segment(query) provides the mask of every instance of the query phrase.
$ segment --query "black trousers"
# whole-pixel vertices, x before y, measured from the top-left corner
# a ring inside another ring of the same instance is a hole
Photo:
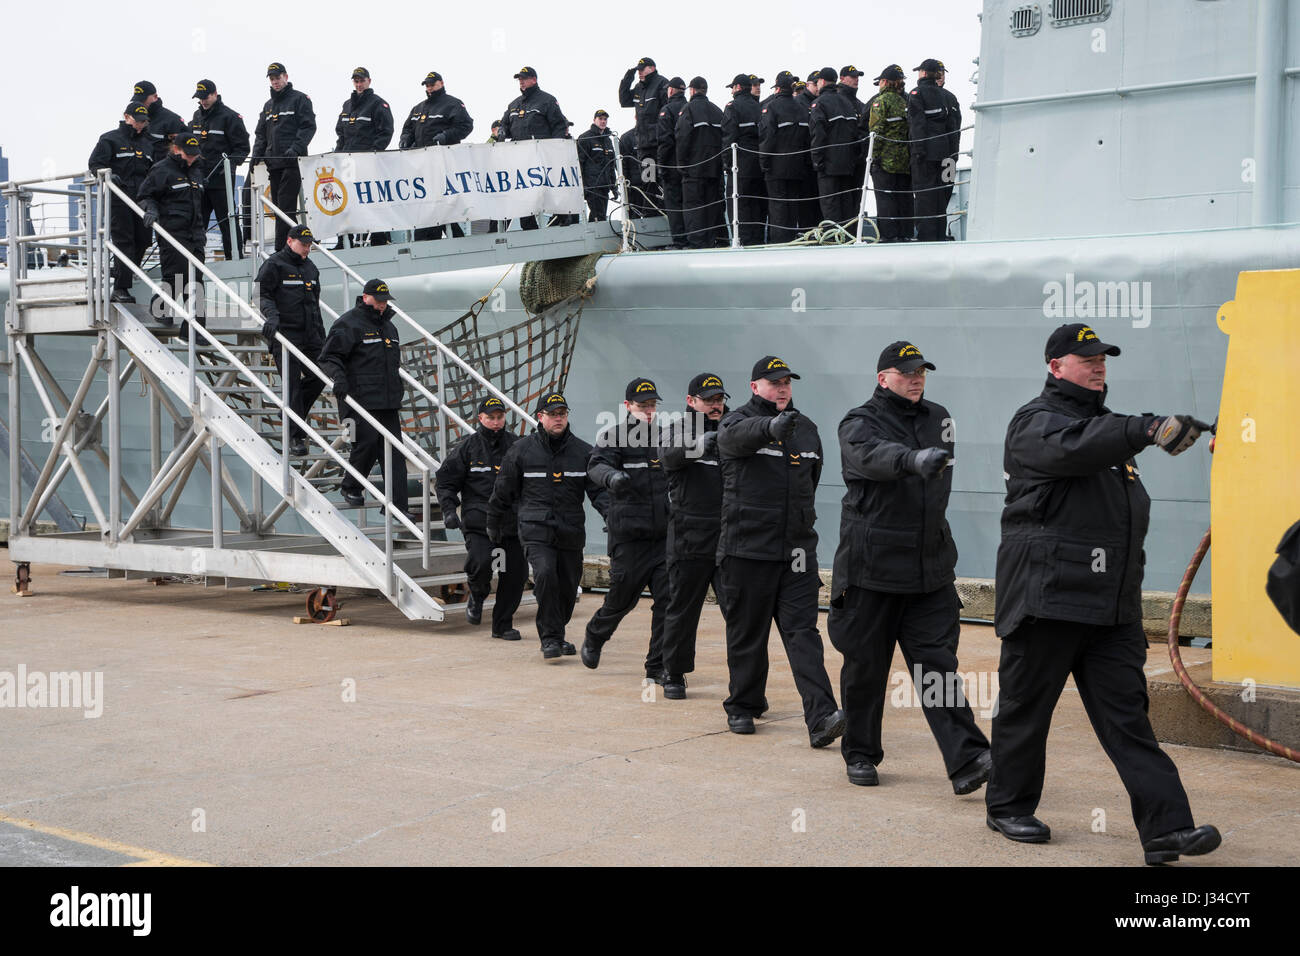
[[[1000,692],[992,743],[993,772],[985,795],[989,813],[995,817],[1034,814],[1043,789],[1047,740],[1052,714],[1068,676],[1072,674],[1093,729],[1129,794],[1133,817],[1142,841],[1194,825],[1189,803],[1174,762],[1159,748],[1147,715],[1149,700],[1143,667],[1147,658],[1147,641],[1140,622],[1110,627],[1040,619],[1020,627],[1003,640],[999,672]]]
[[[224,188],[224,183],[214,188],[210,179],[201,198],[201,214],[206,228],[212,214],[215,213],[222,238],[223,253],[226,260],[231,260],[234,245],[242,245],[242,237],[239,226],[238,211],[232,214],[227,193]]]
[[[167,240],[159,239],[160,283],[177,303],[186,308],[189,304],[185,298],[188,291],[192,291],[194,310],[200,326],[205,326],[204,276],[195,268],[193,290],[187,290],[189,260]],[[173,312],[156,293],[151,300],[151,313],[154,318],[160,319]],[[187,246],[189,252],[201,262],[205,261],[204,249],[201,244]]]
[[[379,461],[382,473],[388,466],[383,460],[384,438],[366,421],[358,416],[346,416],[354,419],[357,439],[353,442],[350,463],[360,474],[369,478],[371,469]],[[407,476],[406,459],[394,448],[392,455],[391,495],[395,505],[402,511],[408,511]],[[387,430],[398,439],[401,434],[400,409],[366,410]],[[347,494],[362,494],[362,487],[350,474],[345,473],[341,481],[341,490]],[[371,482],[382,494],[383,483]]]
[[[888,172],[876,165],[871,172],[877,208],[876,218],[882,242],[894,242],[910,239],[914,233],[912,180],[910,174]]]
[[[788,656],[809,731],[837,709],[824,662],[823,644],[817,625],[820,578],[816,570],[795,572],[789,562],[744,559],[728,556],[720,564],[720,579],[725,597],[719,596],[726,623],[727,660],[730,675],[729,694],[723,705],[729,715],[759,716],[769,708],[765,693],[769,662],[767,650],[770,628],[774,620]]]
[[[766,183],[762,175],[752,176],[739,175],[738,180],[739,190],[738,203],[739,233],[741,246],[762,245],[766,239],[766,230],[768,199]]]
[[[791,241],[799,235],[800,229],[799,219],[803,188],[803,181],[795,180],[768,178],[766,182],[768,201],[769,241],[773,243],[782,243]]]
[[[305,420],[325,387],[325,383],[303,367],[297,357],[290,352],[287,357],[289,365],[287,376],[290,408],[299,416]],[[323,345],[322,341],[299,340],[291,337],[291,341],[309,357],[316,357]],[[284,352],[279,343],[273,340],[268,342],[268,348],[278,371],[283,375],[282,361]],[[305,433],[299,425],[291,420],[290,425],[291,441],[303,438]]]
[[[644,193],[645,199],[657,206],[662,206],[662,199],[656,146],[645,149],[638,148],[637,155],[638,163],[642,171],[640,187]],[[651,210],[647,210],[646,215],[653,214]]]
[[[565,628],[572,615],[582,574],[582,551],[561,549],[548,545],[529,543],[524,545],[528,562],[533,569],[534,593],[537,601],[536,624],[542,645],[550,641],[562,641],[565,636]]]
[[[852,178],[852,189],[851,200],[852,216],[857,217],[862,210],[863,186],[866,179],[867,168],[864,160],[855,166]]]
[[[296,162],[289,166],[280,168],[268,168],[271,198],[272,203],[294,220],[298,220],[300,216],[299,206],[301,186],[301,177]],[[275,239],[274,247],[277,252],[284,247],[291,226],[275,216]],[[268,216],[274,215],[267,211]]]
[[[588,222],[606,221],[607,217],[607,212],[609,197],[607,188],[585,190],[585,197],[589,210]]]
[[[663,672],[668,674],[680,676],[694,671],[698,623],[709,586],[713,585],[720,602],[724,593],[720,585],[720,573],[714,558],[688,559],[671,557],[667,566],[671,596],[665,617],[662,650]]]
[[[818,226],[822,219],[819,197],[818,178],[814,171],[801,181],[801,194],[804,198],[803,202],[799,204],[799,228],[802,233]]]
[[[464,238],[464,233],[459,224],[453,224],[419,228],[414,231],[413,240],[417,241],[439,239],[443,237],[447,229],[450,228],[451,235],[456,238]]]
[[[721,178],[709,179],[684,177],[682,181],[684,227],[686,231],[687,245],[691,248],[710,248],[726,244],[724,219],[722,182]]]
[[[139,266],[151,241],[152,231],[145,227],[141,218],[123,204],[115,195],[112,200],[110,231],[112,241],[121,251],[124,257]],[[134,280],[134,273],[115,257],[111,271],[114,281],[114,289],[128,292]]]
[[[917,225],[917,238],[921,241],[934,241],[943,239],[946,234],[946,212],[948,200],[952,191],[952,185],[942,183],[943,164],[939,161],[923,161],[913,160],[912,165],[912,184],[915,194],[914,209]]]
[[[856,216],[859,208],[853,204],[853,176],[840,176],[818,175],[818,184],[820,207],[822,220],[830,220],[843,225]]]
[[[512,629],[514,612],[518,609],[527,578],[528,564],[518,537],[509,537],[502,540],[500,554],[494,554],[495,549],[485,533],[480,531],[464,530],[464,538],[467,549],[465,568],[471,594],[480,602],[486,599],[491,590],[493,574],[497,574],[496,600],[492,610],[492,633],[499,634]]]
[[[683,179],[679,172],[661,168],[664,208],[674,244],[681,246],[686,245],[686,231],[683,210]]]
[[[665,613],[668,605],[670,591],[666,560],[666,539],[627,541],[613,545],[610,555],[610,586],[602,605],[587,624],[585,638],[600,646],[609,641],[620,622],[637,604],[642,591],[648,587],[653,598],[650,639],[645,664],[646,675],[657,676],[663,671],[662,651]]]
[[[841,748],[846,763],[869,762],[877,766],[884,757],[881,728],[895,644],[901,648],[907,668],[950,779],[989,748],[988,740],[976,724],[959,677],[957,655],[960,602],[953,584],[925,594],[896,594],[850,587],[838,606],[832,605],[827,626],[832,645],[845,657],[841,675],[841,701],[848,718]]]

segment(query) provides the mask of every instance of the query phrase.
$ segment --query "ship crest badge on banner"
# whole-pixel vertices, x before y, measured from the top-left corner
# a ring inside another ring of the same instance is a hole
[[[324,214],[330,216],[338,215],[346,208],[348,200],[347,188],[342,181],[335,177],[335,170],[330,167],[318,167],[316,179],[312,192],[313,201],[318,209]]]

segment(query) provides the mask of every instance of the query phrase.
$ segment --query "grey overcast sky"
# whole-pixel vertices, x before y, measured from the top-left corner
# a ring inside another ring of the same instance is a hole
[[[783,68],[805,77],[814,67],[853,64],[873,78],[889,62],[910,70],[926,57],[942,58],[949,69],[948,86],[959,98],[968,124],[980,30],[978,0],[870,0],[832,4],[762,0],[738,4],[587,2],[396,3],[379,0],[168,2],[131,5],[94,4],[78,0],[58,4],[27,1],[6,7],[5,64],[13,85],[0,103],[0,148],[9,160],[11,179],[81,171],[98,136],[117,124],[136,80],[154,81],[166,106],[188,120],[195,108],[194,83],[212,78],[227,103],[244,115],[251,134],[269,91],[264,69],[271,60],[284,61],[294,86],[311,96],[319,118],[313,152],[332,150],[338,108],[351,91],[350,74],[355,65],[369,68],[375,90],[390,103],[398,129],[410,108],[424,96],[420,81],[430,69],[443,73],[449,92],[463,99],[476,124],[470,140],[482,142],[518,89],[511,75],[526,64],[538,70],[540,87],[555,95],[577,134],[589,127],[593,111],[604,107],[619,132],[632,125],[632,111],[617,106],[617,88],[624,71],[642,56],[653,56],[664,75],[705,76],[715,103],[730,98],[724,84],[737,72],[756,72],[770,81]]]

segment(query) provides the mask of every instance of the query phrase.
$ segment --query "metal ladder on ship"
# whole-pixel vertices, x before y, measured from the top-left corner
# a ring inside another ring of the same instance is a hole
[[[87,255],[84,279],[31,277],[25,270],[24,245],[51,238],[17,233],[9,237],[11,276],[6,330],[9,350],[11,558],[22,571],[32,560],[106,567],[116,576],[189,575],[229,586],[260,581],[289,581],[316,584],[308,605],[318,619],[331,616],[337,586],[378,590],[409,619],[439,621],[456,605],[430,590],[463,583],[464,544],[444,540],[430,485],[439,462],[408,435],[390,434],[349,397],[349,413],[366,419],[419,477],[421,506],[417,521],[389,506],[394,496],[386,474],[382,488],[354,470],[346,457],[344,430],[301,420],[288,407],[287,386],[267,360],[259,312],[155,223],[156,237],[180,250],[189,263],[187,291],[200,271],[236,322],[204,328],[191,321],[196,303],[178,300],[139,267],[127,265],[188,330],[183,339],[153,320],[146,307],[111,302],[110,258],[120,252],[110,240],[114,197],[134,215],[143,215],[133,200],[102,175],[73,188],[82,200],[82,222],[65,237],[84,239]],[[125,478],[122,442],[123,388],[135,373],[149,398],[150,444],[149,484],[137,495]],[[25,369],[50,421],[58,423],[44,467],[27,497],[15,464],[21,444],[21,372]],[[67,475],[74,474],[100,526],[100,531],[35,535],[33,523]],[[91,357],[74,395],[69,399],[39,355],[35,341],[42,334],[95,335]],[[177,527],[172,518],[195,469],[200,464],[210,473],[211,528]],[[455,363],[531,425],[526,412],[398,308],[395,317],[437,348],[438,359]],[[448,418],[467,431],[471,427],[422,382],[404,370],[405,384],[439,414],[443,449]],[[328,500],[323,493],[345,470],[361,483],[367,500],[360,508]],[[32,183],[8,183],[3,190],[12,214],[20,214],[32,193],[59,191]],[[310,449],[299,471],[286,454],[290,418],[303,427]],[[107,472],[107,509],[80,457],[92,450]],[[276,345],[328,384],[315,362],[279,335]],[[107,371],[107,394],[91,413],[86,400],[101,371]],[[290,511],[315,534],[283,533],[274,528]],[[164,411],[175,422],[176,440],[164,461],[161,423]],[[376,503],[384,520],[376,527],[365,520]],[[226,528],[226,507],[238,520],[238,530]],[[350,268],[323,250],[359,284],[362,280]],[[239,477],[250,485],[250,501],[241,495]],[[108,422],[107,449],[98,436],[104,421]],[[247,469],[246,476],[235,476],[232,459]]]

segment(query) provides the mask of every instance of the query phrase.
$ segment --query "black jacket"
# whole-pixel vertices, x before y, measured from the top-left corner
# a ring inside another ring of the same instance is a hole
[[[806,88],[803,91],[793,97],[797,102],[810,112],[812,106],[815,102],[817,97]]]
[[[521,140],[551,138],[564,138],[568,128],[567,122],[554,96],[541,90],[539,86],[533,86],[510,102],[501,120],[500,140]]]
[[[164,107],[160,97],[148,107],[150,120],[146,132],[153,145],[153,162],[159,162],[168,154],[171,141],[174,134],[186,131],[188,127],[178,114]]]
[[[461,100],[440,89],[413,107],[404,124],[398,146],[403,149],[424,147],[432,145],[454,145],[466,139],[473,131],[473,121]]]
[[[288,83],[278,92],[273,90],[260,115],[256,126],[252,160],[265,162],[269,169],[289,168],[296,165],[297,157],[309,155],[311,141],[316,131],[316,121],[310,97],[294,89],[292,83]]]
[[[662,461],[667,474],[669,502],[667,549],[673,559],[715,560],[721,524],[722,492],[722,476],[716,444],[710,454],[703,454],[698,442],[703,435],[717,432],[719,423],[701,414],[688,412],[672,429],[662,453]]]
[[[840,82],[838,86],[839,92],[854,109],[854,123],[855,137],[858,141],[856,157],[859,164],[859,174],[861,171],[861,165],[864,161],[867,148],[867,137],[866,122],[867,104],[858,97],[859,89]]]
[[[841,464],[846,490],[842,500],[840,536],[833,567],[832,603],[839,599],[849,587],[896,593],[926,594],[953,582],[957,553],[945,514],[952,485],[952,468],[946,468],[935,478],[924,478],[905,469],[904,462],[910,451],[942,446],[953,457],[949,414],[945,408],[923,398],[915,404],[878,385],[870,401],[849,411],[839,425]]]
[[[354,91],[343,104],[335,129],[337,139],[335,151],[383,151],[390,145],[394,130],[394,123],[389,104],[370,88],[360,92]]]
[[[727,415],[720,421],[718,442],[723,484],[721,525],[717,556],[719,563],[725,556],[787,562],[802,558],[807,569],[816,570],[815,494],[823,465],[822,446],[816,425],[808,418],[800,414],[793,434],[785,444],[769,438],[768,423],[778,413],[774,403],[754,395],[749,402]]]
[[[956,99],[942,88],[930,77],[922,77],[907,97],[908,107],[908,122],[911,141],[909,147],[912,161],[940,162],[957,152],[950,144],[952,136],[952,109],[956,104]],[[960,112],[958,108],[956,120],[958,130],[960,126]]]
[[[451,449],[436,474],[435,487],[437,498],[444,516],[460,508],[461,527],[467,531],[486,533],[488,508],[498,473],[510,447],[521,439],[504,428],[495,432],[480,425],[475,431],[466,436]],[[512,508],[501,523],[506,538],[518,537],[516,510]]]
[[[854,173],[858,159],[858,117],[856,105],[835,86],[827,85],[810,108],[810,137],[813,167],[819,174],[831,176],[848,176]]]
[[[645,81],[638,81],[633,88],[632,81],[636,76],[636,68],[632,68],[625,75],[619,86],[619,103],[623,108],[635,107],[637,141],[644,154],[649,155],[654,150],[657,154],[658,138],[658,116],[668,98],[668,81],[659,72],[651,73]]]
[[[680,176],[680,172],[676,169],[676,124],[687,101],[684,93],[678,93],[667,98],[657,117],[656,128],[656,160],[664,176]]]
[[[675,133],[676,147],[676,164],[681,167],[678,171],[684,178],[701,179],[720,179],[724,170],[722,129],[723,111],[707,99],[705,94],[699,93],[690,99],[680,113]]]
[[[401,363],[399,338],[389,310],[381,313],[365,304],[359,295],[355,307],[341,315],[330,328],[318,360],[320,368],[369,411],[399,409],[403,403],[404,391],[399,372]]]
[[[602,130],[593,123],[590,129],[579,135],[577,142],[578,155],[584,186],[588,190],[607,193],[615,183],[614,154],[613,138],[608,130]]]
[[[624,132],[619,139],[619,150],[623,174],[626,183],[629,190],[629,202],[639,205],[643,200],[643,195],[640,191],[632,192],[632,187],[640,187],[644,185],[641,165],[637,157],[637,150],[636,129],[632,128]]]
[[[946,141],[948,158],[953,159],[955,164],[960,152],[960,140],[962,121],[960,106],[957,97],[944,87],[940,87],[948,106],[947,125],[948,136]]]
[[[1049,377],[1041,395],[1016,411],[1007,429],[1004,454],[1007,492],[1001,520],[1002,536],[997,556],[995,625],[998,636],[1005,637],[1027,620],[1037,618],[1105,625],[1125,624],[1141,620],[1141,588],[1145,558],[1143,547],[1151,505],[1132,457],[1152,443],[1147,434],[1148,417],[1113,414],[1104,405],[1105,394]]]
[[[119,180],[118,185],[128,196],[135,198],[153,163],[152,157],[153,143],[148,137],[147,128],[138,133],[124,120],[116,128],[101,135],[90,155],[88,165],[91,171],[107,168]]]
[[[662,435],[656,423],[648,424],[625,418],[619,425],[611,426],[599,433],[588,467],[588,475],[597,486],[608,489],[610,481],[617,472],[625,472],[629,479],[619,494],[609,493],[604,500],[605,508],[601,512],[606,521],[610,552],[616,544],[627,541],[653,540],[664,541],[667,531],[667,481],[661,455]]]
[[[766,176],[773,179],[804,180],[812,172],[810,150],[810,119],[807,109],[788,91],[778,91],[763,112],[760,124],[760,149],[765,154],[761,158],[761,165]]]
[[[737,147],[737,168],[740,176],[746,178],[758,178],[762,174],[758,152],[760,145],[759,125],[761,110],[757,99],[747,89],[734,94],[733,99],[723,108],[723,145],[728,151],[725,161],[727,170],[731,167],[730,149],[734,143]]]
[[[201,203],[204,176],[201,158],[189,165],[177,154],[169,154],[151,167],[138,191],[138,201],[145,212],[154,214],[159,225],[180,242],[191,249],[202,248],[206,238],[206,219],[202,216]],[[166,240],[159,239],[160,244]]]
[[[534,432],[514,443],[504,457],[488,506],[487,522],[488,534],[492,540],[501,540],[513,511],[517,508],[519,537],[523,545],[542,545],[564,550],[581,550],[585,542],[585,515],[583,500],[584,493],[602,513],[605,509],[605,492],[589,478],[587,469],[592,446],[578,438],[569,429],[554,439],[538,426]]]
[[[319,353],[325,339],[322,315],[319,303],[321,290],[318,266],[307,257],[300,256],[287,246],[267,258],[256,277],[260,312],[268,322],[311,356]]]
[[[229,158],[232,185],[236,182],[235,175],[236,169],[248,158],[250,151],[249,135],[241,115],[226,105],[218,94],[217,100],[209,110],[201,106],[195,110],[189,129],[198,136],[202,145],[201,155],[205,170],[207,188],[211,191],[224,191],[226,180],[221,164],[223,154]]]

